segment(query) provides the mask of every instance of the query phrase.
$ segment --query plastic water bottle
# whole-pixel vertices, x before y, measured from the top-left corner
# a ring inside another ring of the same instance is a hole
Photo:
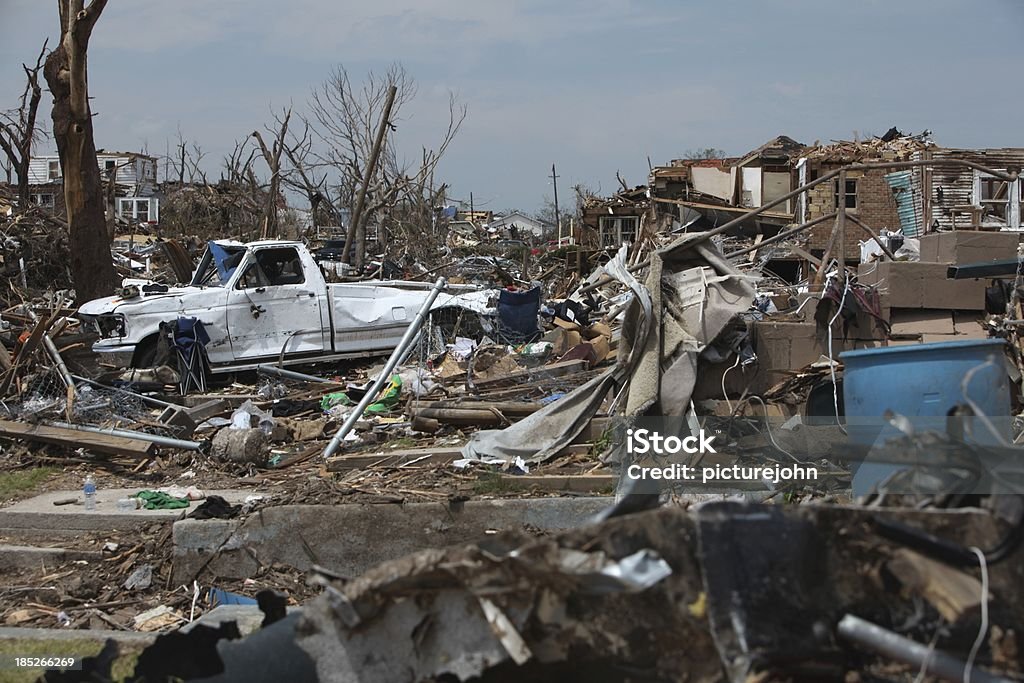
[[[83,488],[85,510],[91,511],[96,509],[96,485],[91,475],[87,475]]]

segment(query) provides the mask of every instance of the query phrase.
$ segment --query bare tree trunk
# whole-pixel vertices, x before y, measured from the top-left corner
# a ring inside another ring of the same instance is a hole
[[[389,89],[381,119],[362,183],[357,197],[357,201],[353,211],[350,228],[347,232],[342,257],[343,262],[348,263],[351,246],[354,238],[356,247],[354,265],[358,270],[362,268],[365,254],[365,232],[364,207],[367,190],[370,182],[374,174],[389,123],[390,114],[397,94],[397,88],[394,84]]]
[[[92,30],[106,4],[106,0],[91,0],[85,8],[83,0],[58,0],[61,26],[61,43],[46,59],[44,73],[54,100],[52,115],[54,136],[61,164],[68,221],[72,276],[79,302],[111,294],[118,284],[111,256],[111,241],[104,218],[104,200],[100,172],[98,167],[88,95],[87,70],[87,49]]]
[[[29,205],[30,198],[29,173],[32,145],[37,136],[36,124],[37,112],[41,97],[41,89],[38,79],[38,74],[41,69],[48,40],[43,45],[34,67],[30,69],[26,64],[22,65],[26,75],[26,84],[18,110],[7,113],[0,112],[0,148],[8,159],[8,182],[12,169],[17,179],[17,194],[19,205],[23,208]]]
[[[252,133],[252,137],[256,139],[258,143],[270,173],[270,178],[263,229],[261,237],[265,239],[269,237],[278,235],[279,218],[278,213],[278,204],[282,179],[281,168],[281,156],[286,146],[285,142],[292,108],[288,108],[280,124],[277,134],[270,149],[266,144],[262,136],[258,130]]]

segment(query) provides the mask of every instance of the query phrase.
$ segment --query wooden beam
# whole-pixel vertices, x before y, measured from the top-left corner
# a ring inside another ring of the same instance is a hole
[[[905,548],[896,550],[893,558],[887,563],[886,568],[903,586],[906,591],[916,594],[928,601],[949,623],[954,624],[965,614],[972,615],[979,611],[982,599],[980,582],[974,577],[947,565]]]
[[[790,251],[795,254],[809,261],[819,269],[823,266],[821,260],[814,256],[812,254],[801,248],[796,246],[790,246]]]
[[[143,457],[149,454],[153,447],[151,442],[84,431],[74,430],[51,426],[0,420],[0,437],[14,438],[63,446],[72,449],[83,448],[94,452],[135,457]]]

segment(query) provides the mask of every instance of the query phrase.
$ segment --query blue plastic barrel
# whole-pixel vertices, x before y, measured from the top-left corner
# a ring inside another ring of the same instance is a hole
[[[840,354],[844,367],[843,390],[849,440],[854,444],[871,446],[899,436],[899,432],[885,424],[882,417],[887,410],[909,418],[916,432],[932,430],[946,432],[946,415],[957,406],[966,404],[965,395],[989,418],[999,436],[976,421],[971,434],[964,439],[981,444],[995,444],[1010,437],[1010,392],[1002,339],[986,339],[909,345],[850,351]],[[866,462],[857,469],[853,483],[854,493],[861,496],[900,467],[894,465]],[[965,387],[964,379],[970,372],[970,378]]]

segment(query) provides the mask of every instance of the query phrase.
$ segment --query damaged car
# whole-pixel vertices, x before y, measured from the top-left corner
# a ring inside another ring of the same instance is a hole
[[[77,316],[101,337],[92,348],[109,363],[121,367],[151,367],[156,358],[161,324],[192,317],[201,322],[209,339],[204,348],[209,368],[213,373],[252,368],[269,361],[286,364],[387,354],[396,347],[429,295],[431,283],[400,281],[327,283],[312,254],[301,242],[271,240],[248,243],[222,240],[210,242],[189,284],[179,287],[139,283],[124,287],[119,295],[90,301],[81,306]],[[440,326],[469,317],[486,329],[495,312],[496,294],[474,287],[451,285],[431,305],[431,318]]]

